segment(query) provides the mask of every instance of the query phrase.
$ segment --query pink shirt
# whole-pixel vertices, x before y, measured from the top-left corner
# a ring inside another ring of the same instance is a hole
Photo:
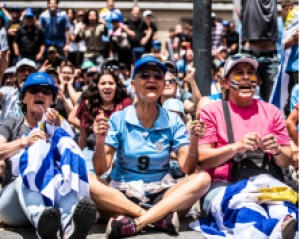
[[[245,134],[252,132],[256,132],[261,138],[269,134],[273,134],[277,139],[280,145],[290,145],[289,138],[284,119],[278,108],[271,104],[258,100],[254,99],[251,105],[243,107],[238,106],[229,101],[229,106],[235,142],[239,141]],[[199,140],[199,145],[215,143],[217,148],[228,145],[228,141],[226,124],[223,112],[222,101],[218,101],[205,106],[200,112],[200,116],[204,121],[206,123],[207,129],[205,136]]]

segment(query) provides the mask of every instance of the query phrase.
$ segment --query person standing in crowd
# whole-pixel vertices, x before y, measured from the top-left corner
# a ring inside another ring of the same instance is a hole
[[[17,30],[22,26],[22,20],[20,19],[20,15],[21,16],[19,7],[14,6],[16,7],[11,8],[10,14],[11,18],[8,22],[6,27],[7,31],[7,37],[9,48],[11,52],[10,58],[10,62],[9,64],[10,66],[15,65],[18,59],[14,59],[16,58],[15,52],[13,46],[13,44]]]
[[[106,0],[106,4],[107,6],[105,8],[101,9],[99,16],[99,22],[105,23],[109,33],[113,28],[112,17],[113,15],[114,17],[116,13],[119,17],[119,22],[122,23],[123,23],[123,18],[122,13],[119,9],[115,8],[115,0]],[[103,41],[105,45],[105,51],[103,55],[104,58],[108,58],[109,56],[109,52],[108,50],[110,46],[109,47],[110,38],[109,36],[103,35]],[[104,22],[101,21],[105,20],[104,21]]]
[[[141,44],[144,45],[145,49],[145,53],[150,53],[152,48],[152,42],[155,40],[157,40],[157,30],[158,30],[156,25],[152,20],[153,16],[153,12],[149,10],[147,10],[143,12],[143,19],[145,23],[146,24],[148,29],[151,28],[151,32],[152,32],[148,39],[147,38],[143,40]]]
[[[148,41],[146,40],[151,36],[152,32],[152,28],[147,28],[146,24],[143,21],[140,17],[140,9],[136,4],[132,9],[130,19],[128,19],[125,23],[129,28],[130,30],[134,31],[135,35],[135,37],[131,39],[130,40],[131,48],[132,46],[133,59],[134,62],[141,58],[141,56],[145,53],[145,49],[144,45]],[[142,39],[144,38],[144,43],[143,45],[142,43]],[[146,36],[144,37],[145,33],[145,31],[147,32]]]
[[[276,43],[277,51],[278,62],[281,63],[281,54],[282,48],[281,44],[282,38],[282,32],[283,34],[285,20],[289,12],[292,10],[293,6],[293,2],[290,0],[283,0],[281,3],[281,16],[278,16],[277,19],[278,37],[278,39]]]
[[[84,52],[85,54],[86,48],[85,42],[84,40],[80,40],[77,44],[78,49],[77,54],[78,54],[77,59],[76,65],[74,65],[75,67],[80,68],[80,67],[83,62]],[[79,32],[82,27],[84,19],[85,12],[81,10],[77,12],[76,24],[74,32],[75,36],[77,36]]]
[[[278,72],[278,65],[276,43],[278,38],[277,23],[277,0],[263,1],[254,1],[242,0],[242,48],[241,52],[255,56],[259,64],[257,71],[262,80],[262,84],[260,90],[261,97],[264,101],[268,102],[272,91],[274,82]]]
[[[2,87],[0,90],[0,97],[2,108],[2,112],[0,116],[0,121],[11,119],[11,118],[23,116],[23,114],[20,108],[19,103],[19,97],[20,93],[19,92],[27,78],[30,74],[35,72],[37,70],[35,62],[32,61],[28,59],[25,58],[23,59],[17,63],[16,68],[16,84],[12,87]],[[6,67],[8,64],[9,59],[7,59]],[[3,57],[7,57],[5,56],[0,56]]]
[[[185,126],[179,116],[160,107],[158,101],[164,89],[164,76],[167,69],[162,63],[152,56],[145,56],[136,62],[133,72],[133,83],[138,99],[136,104],[113,114],[107,123],[106,117],[103,113],[97,116],[93,124],[92,128],[96,136],[96,145],[93,157],[94,169],[97,175],[102,175],[110,168],[113,158],[116,152],[116,165],[112,172],[110,186],[97,179],[96,175],[89,173],[90,190],[93,200],[102,216],[110,217],[105,234],[108,239],[120,238],[136,234],[149,224],[154,224],[154,228],[176,235],[179,233],[179,216],[183,216],[195,202],[199,196],[203,196],[210,186],[210,178],[206,172],[199,171],[194,174],[198,159],[197,143],[205,131],[205,127],[200,120],[196,120],[191,130],[191,139],[187,135]],[[192,175],[177,183],[169,173],[170,151],[174,151],[177,156],[180,167],[184,172]],[[141,188],[137,191],[132,191],[130,184],[135,188]],[[150,189],[154,183],[155,191]],[[146,208],[145,202],[151,206]]]
[[[98,18],[99,20],[99,17],[96,10],[89,10],[85,15],[84,24],[81,29],[77,35],[77,40],[81,40],[82,39],[85,41],[87,49],[85,53],[84,54],[84,61],[92,61],[95,65],[100,66],[103,62],[103,57],[105,49],[105,44],[104,44],[102,36],[106,35],[108,34],[107,29],[107,28],[104,23],[99,23]]]
[[[211,14],[212,25],[211,29],[212,39],[212,56],[213,56],[217,55],[217,51],[218,47],[222,45],[222,40],[224,36],[224,33],[223,26],[221,23],[217,22],[216,17],[216,15],[213,11]]]
[[[45,48],[45,36],[43,31],[35,25],[34,13],[29,9],[27,9],[24,15],[24,24],[17,30],[13,44],[15,55],[19,60],[25,58],[35,61],[37,63],[41,61],[42,59]]]
[[[239,36],[238,32],[235,31],[235,26],[234,22],[230,22],[229,24],[228,22],[228,28],[230,28],[226,32],[223,38],[223,44],[228,50],[229,55],[233,55],[238,53],[239,51]]]
[[[7,38],[7,32],[5,27],[5,23],[4,16],[3,12],[0,11],[0,49],[3,50],[8,50],[9,48]]]
[[[78,62],[77,58],[78,54],[77,55],[78,46],[75,35],[75,27],[74,20],[76,15],[75,10],[70,8],[70,9],[67,10],[67,14],[70,25],[69,32],[69,37],[70,41],[69,46],[69,52],[67,58],[73,65],[73,66],[77,66],[77,62]]]
[[[44,31],[46,39],[46,50],[51,46],[55,47],[60,55],[63,56],[65,55],[65,52],[69,51],[69,45],[70,39],[69,32],[70,24],[67,15],[62,11],[58,9],[59,0],[47,0],[48,5],[48,9],[40,15],[39,24]]]
[[[176,43],[175,29],[170,27],[168,37],[166,38],[165,45],[165,49],[163,54],[168,56],[168,59],[172,61],[177,61],[179,58],[178,52],[178,48]]]
[[[285,31],[284,32],[282,42],[285,53],[285,57],[289,56],[288,57],[286,67],[284,70],[289,76],[288,91],[288,99],[287,103],[285,107],[285,111],[286,115],[289,115],[290,101],[292,90],[295,85],[299,83],[299,22],[294,22],[293,25],[293,29],[297,29],[289,36],[288,37]],[[289,20],[288,18],[294,18],[298,19],[298,15],[295,17],[296,14],[298,14],[298,8],[295,10],[292,8],[288,14],[287,17],[287,21]]]
[[[112,13],[111,18],[111,22],[113,26],[113,28],[109,31],[108,35],[110,39],[110,55],[109,53],[110,58],[114,58],[121,62],[125,63],[128,70],[130,70],[132,61],[131,50],[130,39],[134,38],[135,36],[135,32],[129,29],[127,25],[123,24],[121,21],[121,15],[120,15],[116,13]]]

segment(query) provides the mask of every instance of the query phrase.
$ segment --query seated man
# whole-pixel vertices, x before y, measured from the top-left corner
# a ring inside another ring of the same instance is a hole
[[[20,93],[21,108],[25,116],[4,121],[0,125],[0,161],[5,160],[4,178],[2,184],[3,189],[0,192],[0,220],[7,225],[15,227],[23,227],[31,224],[35,227],[40,239],[54,239],[58,237],[60,231],[64,232],[64,238],[73,238],[84,239],[92,225],[96,216],[96,209],[94,203],[88,198],[88,183],[81,185],[74,189],[75,179],[82,183],[81,177],[77,178],[72,176],[67,177],[65,173],[57,174],[60,169],[70,170],[72,175],[74,175],[74,171],[70,164],[77,163],[81,166],[80,161],[80,152],[76,155],[69,150],[69,144],[72,144],[73,149],[77,146],[69,140],[66,132],[71,135],[70,127],[64,119],[61,118],[55,110],[50,108],[55,103],[58,91],[53,79],[46,73],[39,73],[30,74],[22,87]],[[51,129],[56,129],[54,132],[61,131],[65,137],[55,138],[56,134],[51,138],[52,154],[50,153],[48,140]],[[33,168],[38,167],[37,173],[30,179],[26,171],[30,165],[30,173],[34,173]],[[54,153],[55,149],[56,155],[60,154],[67,163],[62,161],[57,162]],[[69,183],[73,179],[71,190],[69,185],[63,188],[61,186]],[[11,176],[17,169],[20,171],[19,176]],[[42,161],[42,165],[38,166],[40,158]],[[37,157],[46,152],[46,155],[42,157]],[[44,127],[35,127],[40,125],[43,122]],[[19,158],[11,158],[19,154]],[[59,146],[59,142],[64,142],[64,144]],[[53,189],[59,188],[59,193]],[[47,146],[38,148],[37,145]],[[66,148],[62,151],[58,148]],[[46,172],[41,176],[40,172]],[[66,184],[64,180],[70,180]],[[61,138],[68,141],[61,141]],[[85,195],[83,198],[78,195]],[[54,166],[50,163],[54,161]],[[66,176],[62,180],[61,176]],[[85,168],[79,168],[84,171]],[[58,168],[55,163],[59,164]],[[87,172],[85,174],[87,180]]]
[[[257,70],[258,63],[254,58],[248,55],[237,54],[228,58],[225,65],[222,82],[223,88],[227,90],[227,95],[226,100],[212,103],[203,107],[200,112],[200,116],[207,126],[207,130],[205,136],[199,140],[199,164],[202,169],[208,169],[213,181],[210,191],[205,196],[203,202],[203,208],[207,210],[218,193],[229,184],[261,174],[270,174],[274,177],[282,180],[283,176],[280,167],[284,167],[290,165],[292,161],[292,152],[290,146],[289,138],[283,117],[279,110],[275,106],[253,98],[258,83]],[[275,179],[277,183],[282,183]]]

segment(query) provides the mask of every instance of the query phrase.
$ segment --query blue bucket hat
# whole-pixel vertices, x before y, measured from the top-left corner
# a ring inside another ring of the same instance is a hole
[[[48,74],[44,72],[37,72],[29,75],[22,87],[20,92],[22,93],[28,88],[32,86],[36,86],[40,85],[50,87],[53,91],[56,97],[58,90],[58,88],[55,83],[52,77]]]
[[[132,74],[132,78],[134,78],[137,73],[142,67],[147,66],[156,66],[163,72],[164,76],[167,71],[167,67],[164,64],[154,57],[150,55],[148,55],[146,56],[141,58],[137,61],[135,62],[134,69]]]

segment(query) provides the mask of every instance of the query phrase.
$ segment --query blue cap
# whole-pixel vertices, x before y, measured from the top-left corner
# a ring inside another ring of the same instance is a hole
[[[18,6],[13,6],[11,9],[11,11],[18,11],[19,13],[20,9]]]
[[[24,92],[28,87],[40,85],[46,86],[51,87],[55,95],[57,95],[58,89],[52,77],[48,74],[44,72],[37,72],[29,75],[22,87],[20,93]]]
[[[167,100],[163,103],[162,107],[169,111],[172,111],[182,113],[184,115],[185,115],[184,108],[184,106],[181,100],[172,98]]]
[[[116,12],[112,12],[111,15],[111,21],[114,22],[112,21],[116,21],[120,22],[121,20],[121,15],[120,14]]]
[[[157,40],[153,41],[152,45],[154,49],[160,49],[161,47],[161,42]]]
[[[229,25],[229,21],[225,20],[223,20],[222,24],[224,27],[228,27]]]
[[[156,66],[163,72],[164,76],[167,71],[167,67],[162,63],[154,57],[152,55],[148,55],[146,56],[141,58],[137,61],[135,62],[134,69],[132,74],[132,78],[134,78],[137,73],[142,67],[147,66]]]
[[[25,18],[30,17],[34,17],[34,13],[32,12],[31,8],[27,8],[24,16]]]

